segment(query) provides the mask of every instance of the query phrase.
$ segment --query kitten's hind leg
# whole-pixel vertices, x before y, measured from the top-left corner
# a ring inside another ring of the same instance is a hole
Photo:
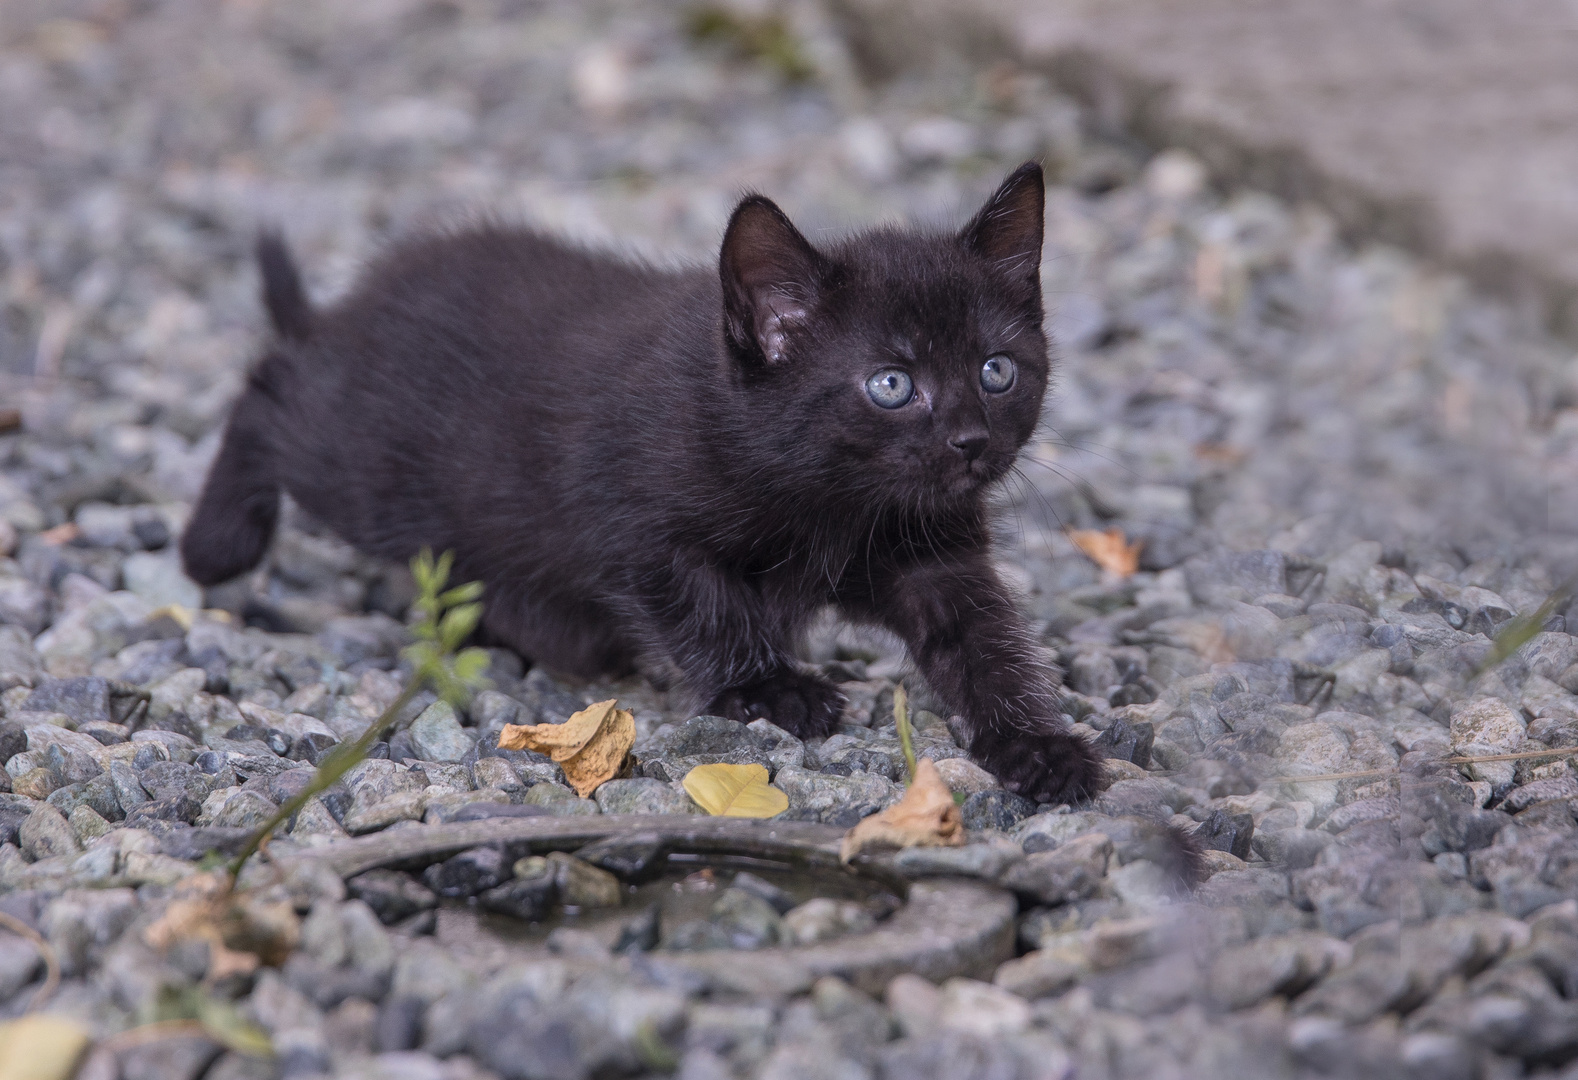
[[[270,402],[261,390],[251,385],[235,405],[218,454],[212,464],[201,497],[181,539],[180,548],[185,573],[194,581],[204,586],[222,583],[256,566],[263,557],[275,531],[279,512],[280,492],[273,449],[269,438]]]

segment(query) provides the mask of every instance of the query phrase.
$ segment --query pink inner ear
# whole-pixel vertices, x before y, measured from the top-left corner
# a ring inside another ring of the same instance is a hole
[[[773,364],[781,362],[787,358],[788,338],[791,328],[803,323],[807,316],[807,311],[804,305],[790,300],[781,293],[769,293],[758,298],[758,317],[756,329],[759,344],[768,363]]]

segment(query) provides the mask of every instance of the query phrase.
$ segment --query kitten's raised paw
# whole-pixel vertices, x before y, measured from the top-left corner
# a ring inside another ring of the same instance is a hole
[[[784,671],[750,684],[731,688],[718,695],[709,706],[708,712],[744,723],[763,718],[801,739],[821,737],[831,734],[836,727],[845,699],[828,681],[796,671]]]
[[[1001,781],[1006,789],[1041,803],[1074,803],[1091,797],[1104,787],[1102,762],[1099,753],[1083,739],[1066,730],[1050,729],[1041,734],[988,732],[974,740],[970,748],[972,757]]]

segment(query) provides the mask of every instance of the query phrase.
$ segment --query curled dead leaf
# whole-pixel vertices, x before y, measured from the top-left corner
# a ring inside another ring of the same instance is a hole
[[[773,817],[787,809],[789,804],[787,793],[769,784],[769,772],[759,763],[743,764],[716,763],[697,766],[688,772],[681,783],[694,801],[711,815],[757,818]]]
[[[1106,572],[1121,577],[1127,577],[1137,572],[1139,556],[1143,547],[1143,541],[1128,542],[1120,529],[1112,528],[1104,532],[1095,530],[1069,530],[1068,535],[1078,548]]]
[[[861,821],[847,833],[841,845],[840,858],[845,864],[867,849],[902,848],[916,846],[961,846],[965,841],[961,810],[933,761],[923,758],[918,761],[913,782],[898,803]]]
[[[635,739],[633,712],[616,708],[616,700],[611,699],[591,706],[574,714],[564,724],[504,725],[497,744],[501,749],[530,750],[546,754],[561,766],[571,787],[584,799],[601,784],[620,775]]]

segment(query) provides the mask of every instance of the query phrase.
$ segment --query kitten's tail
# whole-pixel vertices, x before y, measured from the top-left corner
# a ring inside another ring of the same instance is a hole
[[[259,233],[256,245],[256,255],[263,282],[263,299],[273,325],[280,336],[287,339],[301,341],[310,335],[313,322],[313,311],[302,284],[300,274],[280,233],[270,228]]]

